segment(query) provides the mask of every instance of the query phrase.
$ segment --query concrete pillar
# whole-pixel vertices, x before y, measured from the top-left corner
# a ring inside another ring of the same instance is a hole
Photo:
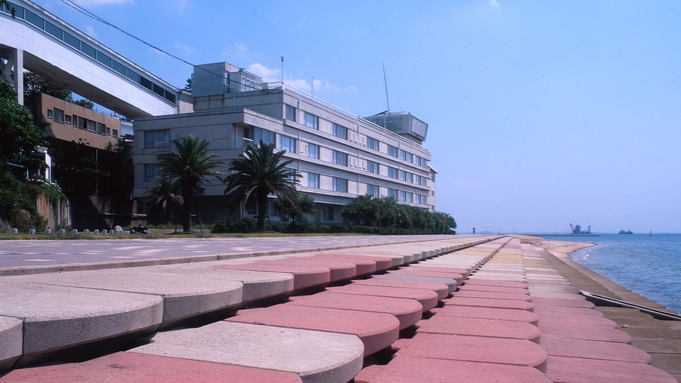
[[[18,103],[22,105],[24,104],[24,94],[23,71],[23,50],[19,49],[12,49],[10,55],[9,60],[5,63],[3,59],[0,59],[0,73],[1,77],[11,82],[18,94]]]

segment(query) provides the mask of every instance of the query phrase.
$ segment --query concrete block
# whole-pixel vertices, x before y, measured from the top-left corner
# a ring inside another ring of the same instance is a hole
[[[9,369],[22,354],[22,337],[23,323],[20,319],[8,317],[0,317],[0,372]]]
[[[541,332],[539,328],[526,322],[488,319],[441,316],[435,316],[427,320],[419,322],[417,333],[460,335],[516,339],[524,339],[538,343],[540,338]]]
[[[300,376],[303,382],[348,382],[362,369],[363,346],[358,337],[353,335],[242,323],[218,322],[203,327],[157,333],[149,344],[130,350],[129,353],[141,353],[239,366],[291,372]]]
[[[317,266],[301,266],[269,264],[245,263],[243,264],[229,264],[212,266],[216,269],[231,270],[254,271],[282,273],[289,273],[294,275],[294,291],[317,286],[322,286],[330,282],[330,269],[325,267]]]
[[[389,364],[384,366],[376,365],[370,366],[362,370],[355,378],[355,383],[412,383],[416,382],[445,383],[457,382],[476,383],[502,382],[507,383],[551,383],[550,379],[540,371],[532,367],[487,363],[460,361],[441,359],[432,359],[398,355]]]
[[[612,342],[608,342],[580,340],[543,334],[541,340],[540,345],[552,356],[582,358],[628,362],[649,364],[651,360],[650,355],[642,350],[627,344]]]
[[[446,278],[423,276],[402,274],[392,273],[387,274],[379,275],[374,275],[372,279],[388,280],[403,281],[426,282],[431,283],[441,283],[447,285],[450,293],[456,291],[458,285],[457,281],[451,278]]]
[[[228,382],[251,383],[273,382],[280,383],[302,383],[301,379],[297,374],[290,372],[285,372],[184,359],[128,352],[119,352],[80,363],[59,364],[13,370],[0,380],[4,382],[96,382],[119,383],[137,382],[154,383],[211,382]]]
[[[399,322],[393,315],[387,314],[302,306],[287,303],[259,309],[242,310],[235,316],[225,320],[229,322],[259,324],[265,325],[357,335],[364,345],[364,355],[368,356],[391,345],[399,337]]]
[[[329,254],[316,254],[311,257],[323,259],[329,258],[327,259],[347,260],[353,262],[357,261],[358,262],[368,261],[376,263],[376,271],[383,271],[391,268],[394,266],[393,262],[393,258],[376,256],[364,255],[342,254],[331,253]]]
[[[506,309],[479,307],[473,307],[448,305],[444,307],[433,309],[433,311],[436,315],[443,316],[453,316],[467,318],[474,318],[500,320],[523,321],[534,325],[538,324],[540,317],[535,313],[526,310]]]
[[[377,286],[353,284],[343,286],[328,288],[327,290],[332,292],[345,294],[360,295],[378,296],[398,298],[414,299],[421,303],[424,312],[433,308],[437,305],[438,299],[438,295],[433,290]]]
[[[638,383],[642,382],[651,383],[677,383],[677,380],[669,374],[655,367],[642,363],[634,363],[576,358],[549,356],[546,375],[547,377],[556,382],[572,382],[579,383],[602,382],[633,383]]]
[[[373,277],[372,278],[360,280],[354,280],[353,284],[378,286],[393,287],[408,288],[425,289],[435,291],[438,295],[438,299],[445,299],[449,294],[449,286],[443,283],[402,280],[380,279]]]
[[[124,292],[157,295],[163,298],[163,322],[167,323],[215,311],[234,308],[240,305],[242,300],[242,283],[238,281],[226,281],[219,283],[215,280],[205,279],[188,275],[177,274],[173,275],[153,272],[153,268],[142,267],[138,268],[112,269],[36,275],[31,277],[34,282],[55,285]]]
[[[505,293],[501,292],[471,291],[473,290],[460,290],[453,295],[456,297],[475,298],[498,299],[519,300],[528,302],[532,300],[529,295],[525,294]]]
[[[357,276],[357,267],[354,263],[348,262],[321,260],[323,261],[298,258],[293,258],[289,257],[289,258],[278,260],[258,260],[253,263],[259,264],[274,265],[314,267],[324,267],[330,269],[330,282],[336,282],[351,279]]]
[[[154,330],[161,324],[163,312],[163,299],[158,296],[148,295],[30,283],[9,283],[2,281],[0,285],[0,315],[18,318],[24,321],[23,346],[23,355],[38,354],[116,336],[147,330]]]

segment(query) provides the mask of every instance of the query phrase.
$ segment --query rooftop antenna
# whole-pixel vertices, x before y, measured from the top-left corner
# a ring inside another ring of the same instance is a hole
[[[387,108],[388,108],[387,112],[389,115],[390,111],[389,100],[388,93],[387,80],[384,63],[382,62],[384,78],[385,90],[386,94]]]
[[[284,81],[284,56],[281,56],[281,81],[283,87]]]

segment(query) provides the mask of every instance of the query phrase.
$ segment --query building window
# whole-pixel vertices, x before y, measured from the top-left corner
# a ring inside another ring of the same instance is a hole
[[[290,105],[285,105],[285,118],[288,120],[292,121],[296,121],[296,108]]]
[[[346,179],[338,178],[334,177],[333,180],[333,191],[341,192],[346,193],[348,192],[348,180]]]
[[[406,196],[405,202],[412,203],[413,203],[413,198],[414,194],[412,193],[405,193],[405,198]]]
[[[290,153],[295,153],[295,139],[291,137],[280,135],[280,150],[284,150]]]
[[[333,210],[333,206],[323,206],[323,220],[326,221],[333,221],[334,217]]]
[[[316,159],[319,159],[320,157],[320,149],[319,145],[313,144],[308,144],[308,157]]]
[[[406,172],[408,173],[405,174],[406,178],[405,180],[410,183],[413,183],[413,175],[414,174]]]
[[[346,166],[348,165],[348,155],[345,153],[340,152],[336,151],[333,151],[333,161],[334,163],[339,165]]]
[[[406,172],[401,170],[399,172],[399,180],[404,181],[406,180]]]
[[[52,119],[53,117],[53,111],[52,109],[48,109],[47,112],[47,118]]]
[[[428,179],[425,177],[421,177],[421,185],[424,186],[428,186]]]
[[[315,129],[319,129],[319,119],[317,116],[304,112],[304,119],[305,125],[311,128]]]
[[[247,216],[248,215],[253,215],[253,216],[257,215],[257,203],[255,200],[255,198],[253,198],[249,200],[245,207]]]
[[[318,174],[312,173],[308,173],[308,187],[313,188],[319,189],[320,187],[320,175]]]
[[[397,157],[398,155],[398,150],[396,147],[389,145],[388,146],[388,153],[390,156]]]
[[[271,144],[275,143],[275,133],[271,131],[266,130],[259,128],[247,128],[245,131],[245,138],[250,139],[254,142],[258,146],[261,140],[264,144]]]
[[[280,211],[278,206],[274,204],[275,203],[271,201],[267,201],[266,208],[266,215],[270,217],[279,217],[280,215]]]
[[[436,175],[434,174],[432,174],[432,182],[436,182]]]
[[[112,133],[113,137],[117,138],[118,136],[118,130],[114,129],[113,128]]]
[[[367,171],[371,173],[378,174],[379,174],[379,164],[375,162],[371,161],[367,161]]]
[[[78,117],[77,115],[73,115],[72,118],[72,124],[74,127],[78,127],[79,126],[78,123]]]
[[[347,140],[348,134],[348,129],[345,127],[335,124],[333,124],[333,135],[340,138],[345,139]]]
[[[64,122],[70,124],[72,123],[72,116],[70,115],[65,115],[64,118]]]
[[[99,123],[97,123],[97,132],[100,134],[105,135],[106,133],[106,128],[105,124]]]
[[[378,151],[379,149],[379,142],[378,140],[371,137],[367,137],[367,147],[374,150]]]
[[[428,167],[428,160],[424,158],[422,158],[422,166],[426,168]]]
[[[150,182],[157,178],[161,176],[162,174],[159,167],[157,165],[151,164],[147,164],[144,166],[145,174],[145,182]]]
[[[96,132],[96,129],[97,125],[95,121],[89,120],[86,119],[85,121],[87,128],[87,130],[92,132]]]
[[[373,197],[378,198],[379,196],[379,186],[375,185],[367,184],[367,194],[371,195]]]
[[[399,196],[398,200],[404,202],[406,199],[406,192],[404,191],[399,191]]]
[[[422,204],[427,205],[428,203],[428,196],[423,195],[421,200],[422,202]]]
[[[55,122],[64,122],[64,111],[60,109],[56,108],[54,108],[54,111],[53,118]]]
[[[397,189],[390,189],[389,187],[388,192],[388,197],[395,198],[396,200],[398,196],[398,192]]]
[[[388,176],[391,178],[397,179],[398,177],[398,169],[392,167],[388,167]]]
[[[170,143],[170,130],[157,130],[153,131],[145,131],[145,148],[158,148],[169,147]]]
[[[399,153],[399,158],[408,162],[412,163],[413,161],[413,154],[402,150],[400,150]]]
[[[108,127],[106,127],[106,135],[109,136],[111,135],[111,129]]]

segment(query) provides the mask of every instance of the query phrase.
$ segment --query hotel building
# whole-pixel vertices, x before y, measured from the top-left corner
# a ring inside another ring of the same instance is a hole
[[[286,150],[284,157],[293,161],[289,166],[301,173],[299,191],[312,197],[317,204],[317,213],[309,221],[321,223],[342,223],[341,208],[359,195],[370,194],[376,197],[392,196],[402,203],[430,211],[435,210],[435,170],[429,166],[431,154],[422,144],[426,137],[428,125],[409,113],[386,113],[363,118],[345,111],[309,94],[281,83],[263,83],[262,78],[225,62],[195,66],[192,83],[193,113],[137,118],[134,122],[134,197],[143,198],[154,178],[160,175],[156,165],[157,155],[171,151],[171,141],[186,135],[192,135],[210,141],[209,152],[218,154],[226,164],[243,152],[245,146],[253,142],[275,143],[277,150]],[[195,208],[205,223],[229,215],[223,184],[214,178],[213,184],[203,184],[201,197]],[[234,215],[255,215],[255,205],[234,208]],[[270,202],[267,213],[271,221],[276,223],[278,214]]]

